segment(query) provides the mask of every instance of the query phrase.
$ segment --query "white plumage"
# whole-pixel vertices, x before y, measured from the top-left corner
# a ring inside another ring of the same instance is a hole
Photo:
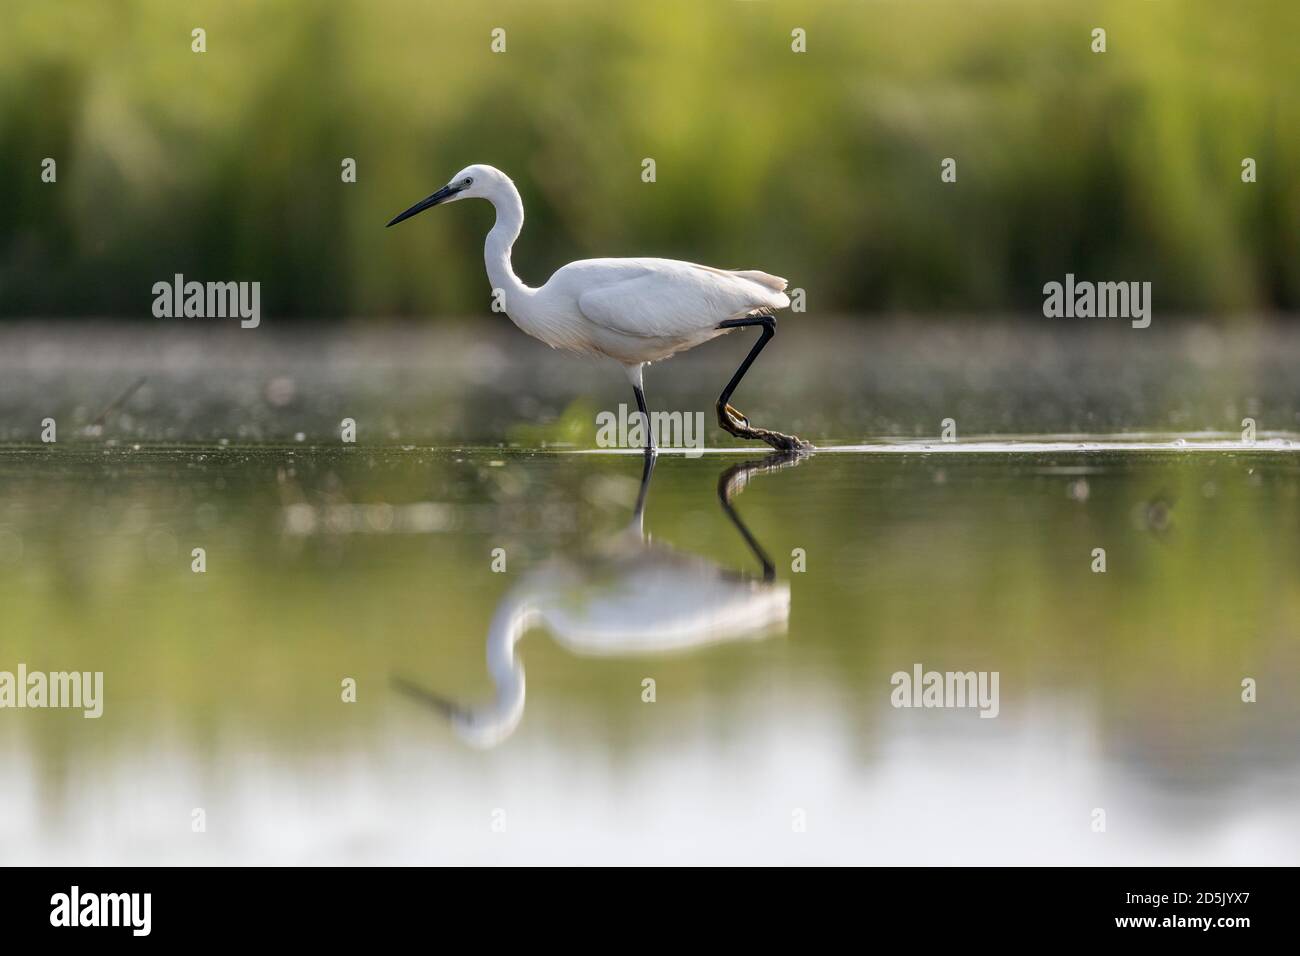
[[[511,262],[512,246],[522,230],[523,203],[513,182],[497,168],[475,164],[460,171],[446,186],[393,219],[390,226],[434,205],[470,198],[487,199],[496,209],[496,221],[485,242],[485,266],[495,294],[502,296],[505,312],[521,330],[553,347],[594,356],[605,356],[622,364],[635,390],[639,408],[645,413],[642,367],[701,344],[743,325],[764,325],[762,337],[718,401],[719,424],[738,437],[762,439],[784,450],[809,446],[797,438],[751,427],[746,418],[728,404],[731,391],[776,327],[771,313],[789,306],[786,280],[757,270],[730,271],[681,261],[657,258],[605,258],[576,261],[561,268],[540,288],[527,287],[515,274]]]
[[[630,349],[612,356],[626,363],[657,361],[723,333],[717,328],[721,322],[768,310],[787,308],[786,280],[758,272],[731,272],[674,260],[648,258],[644,259],[601,259],[580,261],[562,268],[536,294],[541,301],[555,295],[561,302],[576,294],[576,307],[592,325],[597,338],[607,331],[630,341]]]

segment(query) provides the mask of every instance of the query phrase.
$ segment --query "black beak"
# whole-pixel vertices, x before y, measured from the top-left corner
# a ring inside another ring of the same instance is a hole
[[[433,194],[412,206],[391,220],[386,226],[390,227],[442,202],[459,192],[463,187],[449,185],[443,187]]]

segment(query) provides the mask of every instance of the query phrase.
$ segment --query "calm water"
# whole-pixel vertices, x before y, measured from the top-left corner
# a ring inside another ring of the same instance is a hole
[[[133,352],[149,380],[93,429],[86,429],[132,380],[131,359],[68,358],[69,343],[41,339],[46,366],[10,341],[0,400],[10,444],[0,446],[0,669],[104,671],[104,716],[94,721],[68,710],[0,710],[0,862],[288,862],[711,861],[1295,863],[1300,855],[1300,464],[1285,422],[1285,385],[1251,381],[1223,357],[1215,388],[1184,386],[1176,360],[1162,378],[1106,392],[1100,358],[1067,387],[1042,368],[953,416],[1003,434],[1096,432],[1089,421],[1123,419],[1152,433],[1119,450],[1048,435],[1048,445],[879,445],[917,433],[936,436],[949,391],[966,375],[946,359],[913,370],[936,385],[879,411],[876,384],[837,385],[832,430],[797,401],[808,371],[750,397],[768,423],[873,446],[786,462],[750,453],[662,456],[646,484],[639,456],[452,444],[429,433],[507,433],[519,447],[556,437],[527,431],[561,419],[587,389],[605,402],[599,376],[502,387],[414,378],[388,344],[374,346],[371,362],[260,356],[229,365]],[[923,670],[998,672],[998,711],[891,707],[892,674]],[[374,408],[388,408],[385,438],[344,448],[331,433],[351,405],[366,439]],[[1252,410],[1260,416],[1260,444],[1243,445],[1230,426]],[[715,370],[702,363],[660,376],[665,392],[690,391],[688,373]],[[37,424],[51,406],[61,441],[42,447]],[[505,351],[496,375],[509,379],[530,360]],[[1019,410],[1010,430],[996,428],[1000,404]],[[1242,702],[1242,679],[1257,680],[1258,701]],[[206,573],[191,571],[193,548],[205,549]],[[346,678],[356,681],[356,702],[341,700]]]

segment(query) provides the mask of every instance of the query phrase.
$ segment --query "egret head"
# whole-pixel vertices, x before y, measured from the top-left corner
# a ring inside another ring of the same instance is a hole
[[[386,225],[391,226],[434,206],[467,198],[491,198],[504,186],[510,183],[509,178],[499,170],[489,165],[475,164],[461,170],[443,187],[398,215]]]

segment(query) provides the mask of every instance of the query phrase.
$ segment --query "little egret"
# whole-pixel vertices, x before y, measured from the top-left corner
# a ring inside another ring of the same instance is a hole
[[[462,741],[479,748],[495,747],[511,735],[523,717],[526,696],[524,668],[515,645],[534,627],[546,628],[567,651],[584,657],[637,658],[687,651],[719,643],[761,639],[785,631],[790,613],[790,586],[776,579],[775,566],[731,504],[753,476],[797,465],[805,458],[797,452],[770,453],[765,460],[737,464],[723,471],[717,486],[718,501],[762,567],[762,577],[722,567],[705,558],[648,541],[642,522],[655,457],[647,450],[638,500],[629,526],[584,554],[556,554],[523,576],[505,595],[493,616],[486,641],[487,666],[496,691],[491,702],[471,707],[456,704],[401,678],[393,678],[395,687],[444,716]]]
[[[495,207],[496,221],[485,242],[486,271],[494,290],[501,290],[507,315],[523,331],[554,348],[614,359],[624,366],[645,424],[649,451],[653,451],[654,437],[643,388],[643,367],[742,327],[761,326],[760,337],[720,395],[716,407],[720,427],[743,439],[759,439],[784,452],[813,447],[798,437],[752,426],[746,417],[729,403],[732,394],[762,349],[776,332],[775,311],[788,306],[787,280],[759,271],[731,271],[662,258],[605,258],[576,261],[561,268],[540,288],[527,287],[513,272],[510,250],[521,231],[524,216],[521,196],[509,177],[490,165],[472,165],[460,171],[446,185],[389,221],[389,227],[436,205],[471,198],[487,199]]]

